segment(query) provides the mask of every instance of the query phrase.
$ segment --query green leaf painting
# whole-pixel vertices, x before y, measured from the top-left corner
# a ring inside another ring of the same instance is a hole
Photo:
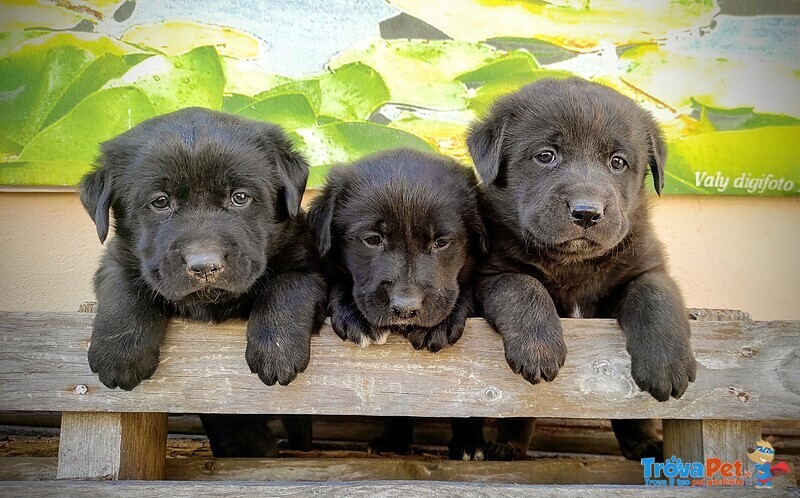
[[[105,88],[126,87],[133,87],[138,89],[148,97],[157,114],[163,114],[187,107],[198,106],[216,110],[222,110],[223,93],[225,82],[223,70],[216,49],[211,46],[201,46],[182,55],[171,57],[160,55],[150,57],[140,62],[119,78],[107,82]]]
[[[800,45],[800,16],[776,14],[756,2],[744,9],[709,0],[559,0],[515,2],[507,0],[366,0],[357,10],[343,0],[312,4],[282,0],[272,2],[212,0],[189,12],[180,2],[125,2],[121,0],[91,0],[78,10],[69,2],[11,2],[3,5],[0,20],[0,184],[18,186],[74,186],[94,162],[101,143],[146,119],[189,106],[201,106],[283,126],[312,166],[308,187],[320,187],[329,168],[387,148],[406,147],[442,153],[471,165],[464,137],[470,124],[485,114],[496,99],[543,78],[583,77],[611,86],[639,102],[659,120],[668,143],[666,194],[784,196],[800,196]],[[403,28],[415,23],[383,23],[401,15],[426,29]]]
[[[100,90],[83,100],[67,114],[35,136],[25,147],[20,154],[20,159],[24,161],[51,161],[55,158],[73,161],[83,161],[90,162],[96,154],[99,144],[127,130],[144,120],[157,115],[154,107],[143,92],[134,87],[120,87]]]
[[[357,159],[371,153],[387,149],[403,147],[434,153],[434,148],[425,141],[410,133],[365,122],[336,122],[309,129],[298,130],[293,138],[300,149],[305,151],[312,165],[310,176],[310,185],[323,185],[324,175],[332,165]]]

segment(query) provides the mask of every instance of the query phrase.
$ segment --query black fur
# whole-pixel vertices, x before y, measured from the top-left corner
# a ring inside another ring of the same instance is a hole
[[[332,282],[329,303],[332,327],[341,338],[363,346],[383,342],[390,333],[402,334],[416,348],[436,352],[461,338],[467,317],[473,314],[472,276],[475,262],[487,249],[486,232],[479,212],[477,180],[471,170],[443,157],[401,149],[372,155],[343,168],[335,168],[329,173],[327,185],[321,195],[312,202],[309,218],[321,253],[326,256]],[[407,452],[413,428],[409,420],[398,420],[387,434],[374,442],[374,451]]]
[[[473,311],[470,281],[476,256],[486,250],[485,230],[478,211],[476,179],[470,170],[444,158],[407,150],[394,150],[370,156],[347,167],[332,169],[322,195],[311,202],[309,218],[320,251],[326,256],[332,282],[329,307],[333,329],[342,338],[364,346],[384,340],[389,333],[403,334],[418,349],[426,348],[435,352],[456,341],[463,331],[465,320]],[[412,315],[392,312],[392,301],[403,303],[413,300],[416,310]],[[445,247],[435,248],[436,241],[447,242]]]
[[[288,384],[309,365],[311,334],[319,329],[324,319],[327,287],[300,202],[308,173],[308,165],[277,126],[193,107],[149,120],[103,144],[97,168],[83,179],[80,188],[81,201],[95,222],[101,242],[109,232],[109,210],[113,211],[116,235],[110,242],[94,279],[98,305],[89,352],[89,364],[105,386],[130,390],[152,375],[159,363],[159,349],[168,319],[174,315],[213,323],[233,318],[248,319],[246,361],[265,384]]]
[[[649,217],[649,198],[644,179],[649,170],[658,194],[663,185],[666,150],[660,131],[652,117],[630,99],[609,88],[577,78],[562,80],[542,80],[496,102],[487,118],[473,127],[467,141],[473,159],[485,185],[493,250],[481,268],[475,296],[482,313],[503,337],[509,365],[532,383],[555,378],[566,354],[559,317],[616,317],[625,333],[635,383],[660,401],[681,396],[695,376],[695,362],[689,342],[688,317],[676,283],[668,276],[662,246],[654,236]]]

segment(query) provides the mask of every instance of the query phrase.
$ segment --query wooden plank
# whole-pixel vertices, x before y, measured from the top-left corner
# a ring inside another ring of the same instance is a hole
[[[86,358],[92,313],[0,313],[0,409],[83,411],[119,411],[329,414],[333,415],[484,416],[497,417],[520,416],[585,418],[766,419],[797,419],[800,412],[800,322],[693,322],[693,345],[698,361],[697,380],[680,400],[659,403],[636,387],[630,376],[630,360],[616,322],[609,320],[564,319],[565,338],[570,352],[556,381],[533,386],[511,372],[505,361],[499,336],[481,319],[471,319],[461,342],[436,354],[414,350],[401,338],[392,337],[385,345],[363,348],[339,340],[327,325],[312,342],[312,359],[308,370],[289,386],[265,386],[250,372],[244,359],[245,327],[240,321],[213,326],[178,320],[172,322],[161,352],[161,363],[153,378],[130,392],[106,389],[89,369]]]
[[[338,472],[343,469],[348,476],[363,475],[364,480],[387,479],[389,475],[396,475],[397,479],[442,480],[445,476],[468,482],[488,482],[529,484],[546,483],[545,475],[554,482],[563,483],[570,476],[574,483],[600,483],[633,484],[642,482],[642,468],[639,463],[620,460],[602,460],[565,458],[541,459],[522,462],[472,462],[438,461],[439,465],[431,470],[432,462],[416,462],[409,464],[407,459],[350,458],[344,459],[330,459],[286,458],[266,460],[213,460],[209,458],[167,458],[166,480],[233,480],[286,482],[290,476],[298,477],[298,469],[302,469],[302,473],[297,480],[340,481]],[[0,457],[0,481],[22,481],[51,480],[56,478],[57,457]],[[788,475],[776,478],[776,485],[795,486],[800,485],[800,473],[794,471]],[[778,460],[787,462],[795,470],[800,464],[800,457],[780,454]]]
[[[59,449],[57,478],[64,479],[163,479],[165,468],[167,415],[163,413],[70,413],[63,413]]]
[[[25,481],[48,480],[56,479],[57,473],[57,457],[0,457],[0,496],[2,496],[3,481]]]
[[[538,484],[643,484],[642,466],[638,463],[621,459],[605,460],[552,458],[511,462],[471,462],[440,460],[411,460],[395,458],[291,458],[269,459],[167,458],[166,479],[173,481],[240,481],[281,482],[298,481],[331,482],[390,480],[409,480]],[[43,457],[0,458],[0,480],[46,480],[56,478],[56,459]]]
[[[341,482],[369,480],[405,480],[537,484],[644,484],[642,469],[640,463],[623,460],[562,459],[554,458],[509,462],[472,462],[441,460],[412,460],[393,458],[279,459],[195,459],[169,459],[167,470],[168,479],[180,481],[212,480],[217,481],[270,481],[277,482],[300,481]]]
[[[579,486],[548,486],[504,484],[383,481],[374,482],[328,483],[179,482],[171,481],[154,482],[138,481],[95,482],[46,481],[42,482],[17,482],[1,483],[0,492],[8,496],[46,498],[110,496],[115,497],[167,496],[173,498],[218,498],[222,496],[253,497],[315,497],[334,498],[347,497],[394,498],[398,496],[412,496],[422,498],[464,497],[487,498],[516,498],[544,496],[562,498],[584,498],[591,496],[618,498],[644,498],[665,496],[665,490],[659,487],[587,485]],[[748,497],[753,495],[752,488],[718,488],[688,487],[669,489],[669,495],[683,497]],[[780,489],[782,496],[799,497],[800,492],[797,488]]]
[[[668,457],[673,455],[681,459],[685,462],[704,462],[709,458],[718,458],[725,462],[741,461],[745,468],[751,467],[747,456],[747,447],[754,447],[757,440],[761,438],[761,425],[759,421],[739,420],[663,420],[664,456]]]

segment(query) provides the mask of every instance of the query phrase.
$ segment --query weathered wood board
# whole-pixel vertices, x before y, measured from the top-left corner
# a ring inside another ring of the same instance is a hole
[[[442,460],[413,460],[394,458],[290,458],[268,459],[167,458],[165,479],[172,481],[241,481],[282,482],[295,481],[338,482],[372,480],[410,480],[511,483],[528,484],[644,484],[642,469],[640,463],[619,459],[575,459],[553,458],[511,462],[473,462]],[[56,459],[51,457],[0,457],[0,480],[46,480],[56,478]]]
[[[738,461],[748,462],[747,447],[755,447],[755,442],[761,438],[762,433],[759,421],[740,420],[664,420],[663,425],[664,455],[674,455],[685,461],[704,461],[708,458],[715,457],[727,462]]]
[[[118,479],[164,479],[167,432],[167,415],[163,413],[94,413],[70,412],[64,414],[61,425],[58,459],[58,469],[57,478],[62,479],[91,478]]]
[[[395,416],[518,416],[596,418],[749,419],[798,419],[800,415],[800,322],[693,322],[693,345],[698,361],[697,379],[682,399],[659,403],[638,389],[629,375],[630,362],[619,327],[612,320],[563,320],[569,354],[556,381],[532,386],[510,371],[504,358],[500,337],[481,319],[471,319],[460,342],[436,354],[415,350],[401,338],[390,338],[387,344],[363,349],[338,339],[327,324],[313,341],[311,366],[289,386],[265,386],[249,370],[244,359],[245,327],[240,321],[213,325],[173,320],[161,350],[161,364],[152,378],[130,392],[106,389],[90,371],[86,358],[93,313],[0,313],[0,410],[27,410],[153,412],[275,413]]]
[[[45,498],[80,497],[120,497],[169,496],[173,498],[217,498],[221,496],[252,497],[262,498],[266,496],[274,497],[375,498],[417,497],[422,498],[467,497],[474,498],[525,498],[542,496],[560,498],[584,498],[591,496],[614,498],[636,498],[661,497],[666,495],[663,488],[651,486],[559,485],[551,486],[537,485],[388,481],[339,483],[270,483],[236,482],[115,481],[95,482],[46,481],[42,482],[14,482],[0,483],[0,496]],[[752,488],[698,487],[670,488],[667,496],[688,497],[752,497],[755,492]],[[797,488],[785,488],[780,490],[781,496],[798,497],[800,493]]]

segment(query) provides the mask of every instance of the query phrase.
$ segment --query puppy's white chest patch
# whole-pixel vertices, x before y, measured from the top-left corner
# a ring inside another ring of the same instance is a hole
[[[582,311],[577,303],[574,303],[570,316],[572,318],[583,318]]]

